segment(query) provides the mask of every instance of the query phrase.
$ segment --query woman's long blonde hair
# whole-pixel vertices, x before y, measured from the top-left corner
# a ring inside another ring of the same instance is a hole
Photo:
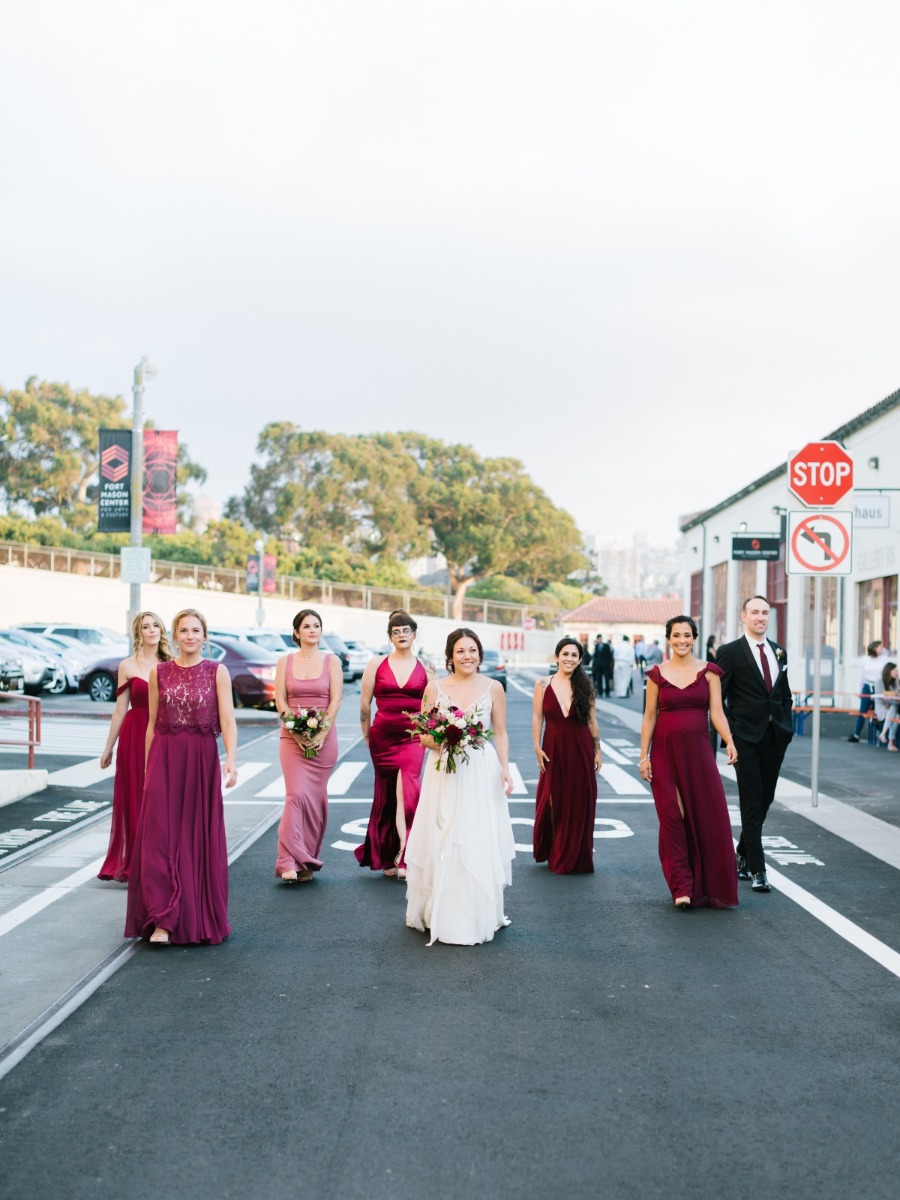
[[[169,661],[172,657],[170,645],[164,623],[161,617],[151,610],[145,610],[136,615],[132,624],[133,648],[135,656],[141,652],[143,646],[141,628],[143,621],[146,617],[150,617],[160,630],[160,638],[157,648],[158,661]]]

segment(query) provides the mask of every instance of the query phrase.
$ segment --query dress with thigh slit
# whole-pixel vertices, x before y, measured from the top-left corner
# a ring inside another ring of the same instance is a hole
[[[566,715],[552,686],[548,684],[544,689],[542,705],[545,724],[542,748],[549,758],[538,782],[533,837],[533,852],[536,862],[547,862],[550,870],[559,874],[594,872],[594,837],[597,794],[597,781],[594,769],[594,744],[590,726],[577,722],[573,707]]]
[[[390,869],[397,863],[402,866],[400,836],[397,827],[397,781],[401,778],[405,822],[408,839],[419,799],[421,774],[425,751],[418,740],[409,736],[413,727],[405,712],[418,712],[428,681],[424,667],[418,661],[403,687],[398,683],[387,657],[376,669],[373,693],[377,708],[369,737],[369,748],[375,772],[375,783],[372,807],[364,844],[356,849],[355,855],[360,865],[376,871]]]
[[[709,692],[707,674],[723,675],[722,669],[709,662],[685,689],[666,680],[657,665],[647,674],[658,686],[658,712],[650,753],[653,796],[659,819],[659,854],[663,872],[673,898],[689,895],[692,907],[730,908],[738,905],[736,861],[730,819],[723,787],[708,736]]]

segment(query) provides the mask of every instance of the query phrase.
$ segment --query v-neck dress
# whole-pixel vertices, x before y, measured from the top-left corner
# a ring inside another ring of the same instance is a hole
[[[708,731],[709,695],[708,674],[721,677],[724,671],[710,662],[687,687],[681,688],[665,679],[657,665],[647,674],[658,686],[658,713],[651,746],[652,790],[660,824],[659,857],[672,897],[691,896],[691,907],[709,906],[719,908],[735,907],[738,903],[736,860],[725,794],[710,743]]]
[[[559,874],[594,872],[594,838],[597,795],[597,781],[594,769],[594,745],[590,727],[577,721],[573,707],[566,715],[552,686],[548,684],[544,689],[543,699],[544,731],[542,747],[549,760],[538,781],[533,838],[533,851],[536,862],[547,862],[550,870]]]
[[[356,848],[355,855],[360,865],[378,871],[392,868],[401,850],[396,815],[398,777],[401,781],[407,837],[412,826],[419,798],[421,774],[425,751],[418,739],[410,736],[412,725],[405,712],[418,712],[428,681],[426,672],[418,659],[405,685],[398,684],[389,661],[386,657],[379,665],[375,674],[373,693],[377,708],[369,737],[369,748],[375,773],[373,802],[364,844]]]

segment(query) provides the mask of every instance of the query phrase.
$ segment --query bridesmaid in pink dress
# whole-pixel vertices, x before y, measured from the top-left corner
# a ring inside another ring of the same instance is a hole
[[[171,658],[163,622],[155,613],[147,611],[137,614],[132,623],[134,653],[119,665],[117,698],[105,747],[100,759],[101,769],[111,766],[113,750],[118,738],[118,749],[114,786],[111,832],[107,856],[98,875],[100,879],[127,883],[131,858],[139,817],[144,784],[145,748],[148,719],[148,681],[153,666]]]
[[[338,742],[335,724],[341,701],[343,684],[341,667],[337,656],[319,650],[322,627],[321,618],[313,609],[303,609],[293,619],[293,641],[299,646],[296,653],[281,656],[276,672],[275,699],[279,714],[314,708],[326,710],[325,726],[315,738],[303,739],[282,727],[280,735],[279,752],[285,783],[285,806],[279,827],[275,875],[286,883],[308,882],[323,865],[320,856],[328,818],[327,784],[338,755]],[[304,746],[317,749],[316,756],[309,758],[304,754]]]
[[[666,627],[666,637],[674,657],[647,673],[646,706],[641,735],[640,773],[651,785],[660,823],[659,852],[663,872],[677,909],[705,906],[728,909],[738,905],[736,860],[725,794],[709,740],[708,719],[725,742],[729,765],[737,761],[737,754],[722,704],[720,679],[724,672],[716,665],[693,657],[698,628],[690,617],[683,615],[671,618]]]
[[[369,747],[375,771],[375,786],[372,808],[364,844],[356,849],[355,854],[360,866],[404,879],[406,870],[403,854],[418,803],[425,750],[418,739],[410,737],[411,723],[405,712],[419,712],[429,676],[413,651],[417,624],[406,610],[396,610],[389,615],[388,634],[393,650],[387,657],[369,660],[362,679],[360,720],[363,736]],[[371,702],[374,696],[377,706],[375,721],[371,723]]]
[[[153,944],[218,944],[231,932],[227,914],[228,865],[217,736],[221,730],[226,753],[224,783],[230,789],[236,782],[237,729],[233,713],[231,680],[226,667],[201,657],[207,630],[205,619],[195,609],[184,609],[173,620],[172,633],[179,652],[177,658],[153,668],[149,682],[149,709],[144,797],[130,871],[125,937],[148,937]]]

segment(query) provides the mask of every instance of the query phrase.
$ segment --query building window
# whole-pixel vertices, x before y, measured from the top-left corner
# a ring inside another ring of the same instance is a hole
[[[822,644],[833,648],[837,654],[839,643],[838,590],[838,578],[833,576],[822,578]],[[807,577],[804,583],[804,609],[803,646],[811,649],[815,644],[814,607],[814,591],[815,579]]]
[[[784,558],[785,548],[782,541],[778,560],[767,562],[766,583],[766,597],[770,606],[771,616],[768,636],[775,641],[784,641],[787,628],[787,577]]]
[[[720,645],[725,640],[727,628],[727,586],[728,562],[723,562],[714,566],[711,571],[713,588],[712,619],[712,632]]]
[[[866,581],[858,585],[858,633],[859,653],[863,655],[869,643],[880,639],[888,649],[897,649],[897,619],[898,581],[897,575]]]
[[[744,601],[754,595],[757,591],[757,561],[740,561],[738,565],[738,577],[736,602],[737,618],[735,628],[741,630],[740,617]]]
[[[702,623],[703,613],[703,574],[701,570],[690,575],[690,614],[699,628]]]

